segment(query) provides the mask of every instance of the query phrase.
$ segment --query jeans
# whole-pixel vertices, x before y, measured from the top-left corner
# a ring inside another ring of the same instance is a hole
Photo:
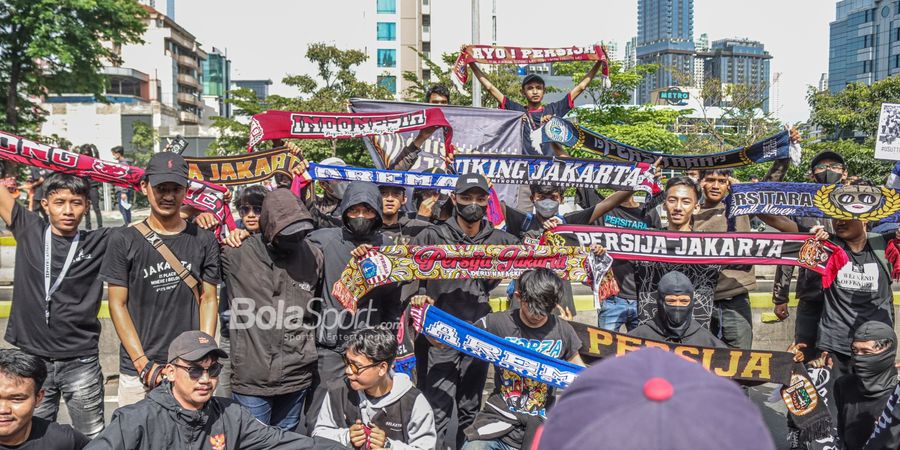
[[[296,392],[272,396],[255,396],[232,393],[233,398],[244,407],[258,420],[267,425],[275,426],[286,431],[293,431],[299,423],[301,411],[308,388]]]
[[[714,301],[710,324],[710,331],[731,348],[750,349],[752,345],[752,313],[748,294],[741,294],[731,298]]]
[[[92,188],[89,192],[91,205],[90,205],[96,216],[99,229],[103,227],[101,210],[100,199],[100,194],[98,189]],[[92,226],[90,210],[86,210],[85,213],[86,230],[91,230]]]
[[[496,440],[485,440],[467,441],[462,448],[462,450],[517,450],[513,447],[512,447],[498,439]]]
[[[121,193],[115,193],[115,201],[119,211],[123,218],[123,220],[126,225],[131,223],[131,209],[127,209],[122,206],[121,201]],[[128,202],[133,204],[133,197],[131,193],[126,193],[126,197],[128,200]]]
[[[627,331],[631,331],[638,326],[638,319],[637,300],[629,300],[617,296],[613,296],[603,301],[598,316],[598,327],[608,331],[618,332],[622,325],[625,325]]]
[[[218,360],[223,367],[218,378],[218,385],[215,391],[216,396],[228,398],[228,397],[232,397],[231,380],[233,371],[230,358]],[[231,354],[230,343],[230,339],[221,334],[219,348],[229,354]]]
[[[482,395],[488,371],[488,363],[463,354],[453,349],[440,349],[431,346],[428,350],[428,360],[424,386],[419,387],[434,410],[435,424],[439,448],[451,447],[460,449],[465,439],[464,430],[474,422],[474,418],[481,406]],[[447,435],[454,405],[457,409],[458,423],[457,435],[452,437]]]
[[[62,360],[42,358],[47,368],[47,377],[43,385],[45,396],[34,412],[35,416],[56,422],[58,413],[60,397],[64,399],[74,428],[92,439],[104,429],[104,381],[99,362],[98,355]]]
[[[306,412],[306,434],[309,435],[315,427],[325,396],[328,392],[329,383],[345,378],[345,365],[343,361],[343,355],[334,349],[317,345],[317,369],[313,378],[313,393]]]

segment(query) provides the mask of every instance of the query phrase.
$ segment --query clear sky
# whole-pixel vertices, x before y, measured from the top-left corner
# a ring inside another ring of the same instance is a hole
[[[176,0],[176,21],[197,37],[207,50],[214,46],[227,51],[232,63],[232,77],[236,79],[273,79],[272,92],[285,95],[295,94],[279,82],[287,74],[313,73],[315,69],[304,57],[307,43],[353,41],[374,35],[373,30],[361,30],[342,26],[342,17],[356,13],[363,2],[376,2],[370,0]],[[780,73],[779,81],[772,89],[778,89],[778,104],[770,106],[783,122],[805,121],[810,113],[805,98],[808,85],[816,86],[822,73],[827,72],[828,58],[829,22],[835,18],[835,0],[694,0],[694,36],[707,32],[710,41],[733,37],[744,37],[763,42],[772,56],[771,74]],[[625,43],[637,32],[637,0],[497,0],[497,44],[547,47],[613,41],[618,43],[620,59],[624,54]],[[448,52],[471,40],[471,6],[468,0],[432,0],[432,54]],[[482,13],[482,42],[489,43],[491,39],[489,29],[492,0],[480,0]]]

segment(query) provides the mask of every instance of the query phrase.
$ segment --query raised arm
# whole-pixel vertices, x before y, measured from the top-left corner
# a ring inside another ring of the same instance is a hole
[[[502,103],[503,99],[505,96],[502,92],[493,85],[487,77],[475,63],[471,63],[470,66],[473,73],[482,85],[497,101]]]
[[[789,218],[784,216],[762,215],[756,215],[761,220],[768,225],[782,232],[795,233],[799,232],[798,224]]]
[[[13,187],[7,182],[11,181],[14,184],[14,179],[10,178],[6,180],[7,184],[0,186],[0,217],[8,226],[12,221],[12,211],[16,201],[16,199],[10,190]]]
[[[570,92],[570,98],[573,100],[586,90],[593,79],[602,66],[602,61],[597,61],[582,80],[576,85],[573,88]]]
[[[628,200],[633,195],[634,191],[618,191],[595,205],[589,223],[593,223],[605,214]]]

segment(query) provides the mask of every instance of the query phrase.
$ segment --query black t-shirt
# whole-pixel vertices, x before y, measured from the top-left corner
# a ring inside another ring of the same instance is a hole
[[[21,444],[13,446],[9,446],[0,444],[0,450],[80,450],[89,444],[91,440],[68,425],[63,425],[33,416],[31,432],[27,440]]]
[[[169,343],[183,331],[199,329],[199,313],[198,304],[190,288],[181,280],[159,252],[133,227],[124,227],[111,234],[108,250],[100,271],[100,279],[112,285],[128,287],[127,306],[146,356],[155,362],[166,362]],[[189,222],[181,233],[174,235],[159,235],[161,239],[198,281],[220,284],[219,246],[212,232],[200,228]],[[133,364],[125,349],[120,347],[120,369],[123,373],[137,375]]]
[[[868,242],[860,253],[852,252],[846,242],[834,236],[831,241],[844,249],[850,260],[840,269],[832,285],[824,291],[825,307],[819,323],[818,336],[818,348],[850,356],[852,337],[857,326],[870,320],[879,321],[893,327],[892,312],[892,298],[891,281]],[[893,239],[893,233],[889,233],[888,239]]]
[[[634,208],[621,206],[620,205],[602,216],[598,221],[600,225],[613,228],[623,228],[641,230],[648,230],[649,228],[646,222],[646,213],[644,208],[640,206]],[[612,267],[614,276],[617,281],[620,290],[619,297],[631,300],[637,300],[637,289],[635,279],[635,270],[634,266],[630,261],[624,260],[614,260]]]
[[[82,231],[79,244],[67,274],[51,297],[49,325],[45,317],[47,306],[45,300],[44,273],[44,255],[45,233],[49,226],[41,217],[16,203],[12,211],[12,222],[9,226],[17,242],[12,307],[5,340],[31,354],[49,358],[70,358],[97,355],[100,330],[100,323],[97,316],[99,311],[103,285],[98,276],[112,228],[103,228],[93,231]],[[51,235],[51,286],[56,282],[75,237]]]
[[[527,126],[523,128],[523,139],[525,143],[525,154],[542,154],[546,156],[554,156],[555,152],[549,143],[542,145],[540,151],[531,148],[531,143],[530,132],[541,127],[541,121],[542,117],[547,115],[551,116],[564,117],[574,106],[574,100],[571,96],[571,94],[567,94],[565,97],[557,101],[544,105],[537,109],[530,110],[525,106],[518,103],[505,96],[500,104],[500,109],[515,111],[527,112],[526,116]]]
[[[571,325],[562,319],[550,314],[547,322],[539,328],[531,328],[522,321],[519,315],[519,309],[511,309],[506,311],[489,314],[475,323],[476,326],[516,344],[561,360],[569,360],[577,354],[582,344]],[[495,368],[494,390],[492,394],[502,396],[511,411],[523,414],[545,417],[547,409],[551,406],[554,389],[541,382],[522,377],[508,370]],[[506,436],[504,442],[521,445],[525,429],[516,429]],[[486,409],[480,414],[490,414],[491,409]]]

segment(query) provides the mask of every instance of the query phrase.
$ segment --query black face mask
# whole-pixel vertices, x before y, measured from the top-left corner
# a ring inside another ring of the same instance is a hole
[[[838,183],[841,179],[843,175],[841,172],[834,171],[827,169],[823,172],[813,174],[816,181],[821,184],[827,184],[829,185]]]
[[[375,224],[374,219],[371,219],[359,217],[360,218],[352,218],[348,219],[346,226],[354,236],[360,237],[369,235],[374,230]]]
[[[272,243],[272,247],[281,252],[289,252],[293,251],[304,238],[307,233],[304,231],[299,232],[286,235],[280,234],[276,235]]]
[[[486,211],[486,206],[482,206],[474,203],[473,204],[463,205],[456,203],[456,209],[457,213],[462,219],[468,223],[473,223],[480,222],[484,218]]]
[[[894,366],[894,362],[896,351],[891,349],[878,354],[860,355],[853,355],[851,359],[851,370],[857,377],[861,385],[861,389],[864,394],[879,395],[894,389],[898,381],[896,368]]]
[[[693,306],[693,303],[686,306],[673,306],[663,303],[663,317],[665,327],[672,333],[671,337],[683,337],[691,322]]]

